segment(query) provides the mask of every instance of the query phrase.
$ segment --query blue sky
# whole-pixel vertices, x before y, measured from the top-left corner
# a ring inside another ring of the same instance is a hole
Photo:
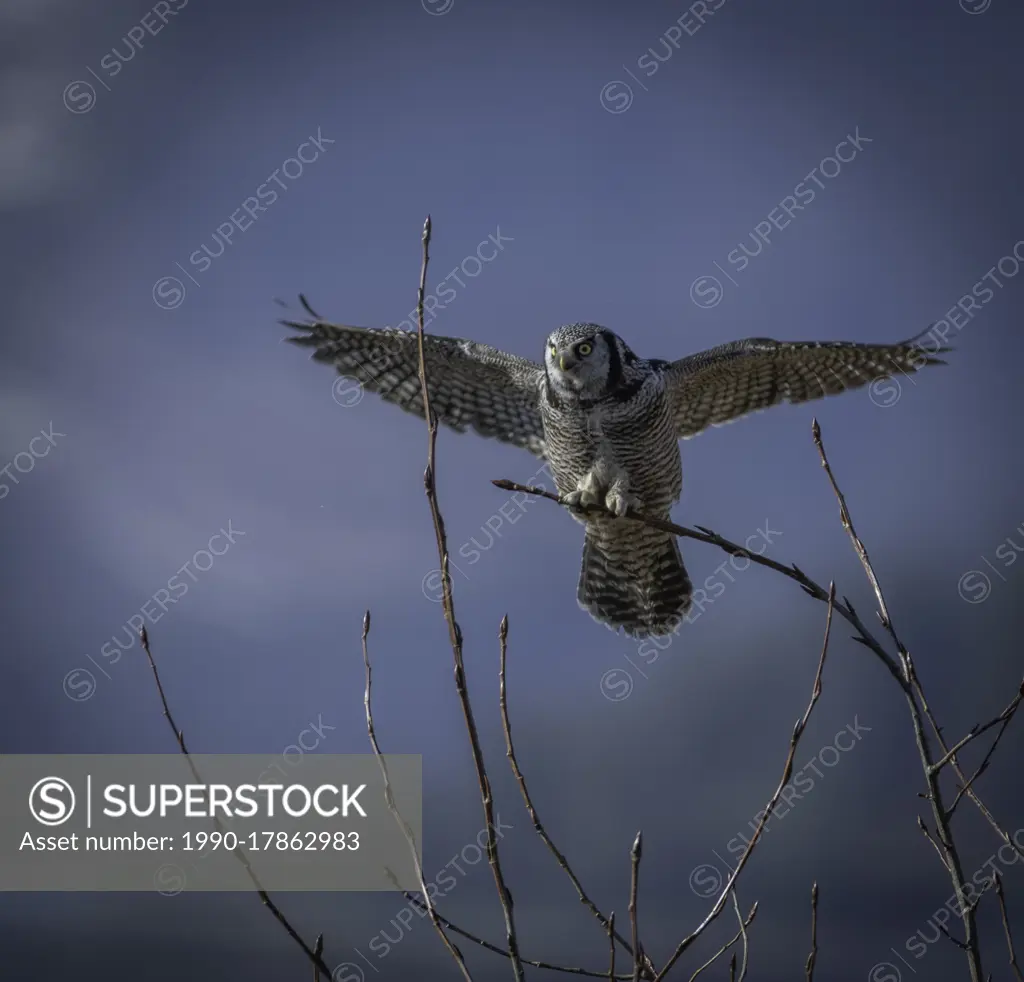
[[[1001,710],[1020,681],[1021,530],[1020,374],[1024,231],[1018,103],[1021,14],[1008,0],[772,6],[727,0],[701,22],[688,4],[433,3],[159,4],[36,2],[7,3],[0,38],[0,185],[7,317],[0,368],[0,462],[10,467],[0,499],[0,540],[6,560],[0,738],[4,753],[173,751],[141,651],[111,646],[161,589],[177,599],[148,630],[176,716],[196,750],[278,755],[312,722],[328,724],[322,752],[365,752],[360,619],[371,608],[378,730],[384,750],[423,754],[427,873],[473,841],[482,824],[440,607],[429,596],[437,558],[421,479],[427,447],[423,423],[370,396],[349,406],[332,373],[287,344],[276,320],[302,291],[325,317],[363,326],[397,325],[415,307],[423,217],[434,216],[429,288],[440,301],[430,331],[480,340],[539,360],[544,337],[561,322],[594,321],[616,330],[641,356],[671,359],[740,337],[898,341],[944,319],[955,348],[949,367],[809,406],[781,407],[683,443],[684,494],[674,517],[739,540],[771,527],[770,555],[838,587],[868,619],[874,603],[810,440],[816,414],[835,470],[940,718],[952,735]],[[602,935],[533,834],[505,762],[497,701],[498,621],[509,614],[509,700],[520,756],[541,814],[603,909],[626,914],[629,843],[645,829],[644,942],[661,958],[707,911],[690,873],[719,860],[775,789],[793,722],[804,710],[824,630],[824,608],[768,570],[723,568],[724,553],[683,541],[690,575],[726,587],[653,663],[576,608],[580,527],[548,502],[517,509],[490,479],[530,480],[540,463],[526,453],[469,435],[440,433],[437,482],[453,554],[474,539],[479,558],[454,575],[469,678],[500,812],[524,950],[533,957],[604,968]],[[793,977],[807,954],[810,882],[821,884],[819,973],[861,978],[885,961],[932,979],[963,978],[959,953],[943,938],[918,959],[905,945],[949,897],[951,885],[916,826],[921,778],[903,700],[879,665],[837,623],[819,704],[796,760],[800,768],[860,721],[856,743],[766,835],[742,881],[741,903],[762,905],[751,935],[751,978]],[[72,970],[80,979],[128,978],[142,956],[152,980],[242,972],[255,981],[307,969],[254,896],[185,895],[9,895],[0,900],[0,939],[14,979]],[[396,895],[285,895],[281,904],[307,937],[325,931],[329,961],[359,963],[367,978],[452,978],[444,950],[422,921],[382,958],[368,947],[404,905]],[[502,916],[482,864],[460,877],[442,909],[453,919],[498,940]],[[982,791],[1007,828],[1024,828],[1019,739],[1012,728]],[[981,866],[1000,842],[964,807],[965,867]],[[1004,960],[996,908],[980,913],[989,966]],[[509,971],[498,958],[470,952],[478,979]],[[712,952],[733,927],[727,916],[694,957]],[[1017,869],[1005,873],[1011,906],[1024,898]],[[490,235],[503,244],[491,261],[471,262]]]

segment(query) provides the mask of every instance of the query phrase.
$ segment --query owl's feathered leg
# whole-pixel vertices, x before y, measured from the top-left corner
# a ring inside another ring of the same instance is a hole
[[[692,586],[681,557],[676,537],[629,520],[600,518],[588,521],[577,597],[579,604],[597,620],[616,630],[620,628],[630,635],[638,638],[668,634],[675,630],[691,604]]]

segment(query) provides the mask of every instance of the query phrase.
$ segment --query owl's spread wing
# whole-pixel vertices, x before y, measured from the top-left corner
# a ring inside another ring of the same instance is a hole
[[[468,428],[542,456],[544,451],[543,428],[539,407],[540,387],[544,368],[528,360],[473,341],[424,334],[424,355],[431,407],[439,422],[461,433]],[[302,299],[312,318],[305,322],[281,321],[301,334],[286,339],[295,344],[313,348],[312,359],[335,365],[339,375],[354,379],[351,389],[338,397],[341,402],[360,387],[423,418],[423,405],[419,374],[418,334],[401,330],[364,328],[327,323],[316,315]]]
[[[907,341],[883,346],[848,342],[781,342],[765,338],[754,338],[728,343],[663,366],[675,407],[677,435],[681,438],[690,438],[710,426],[717,426],[782,402],[799,403],[859,387],[898,374],[907,375],[929,364],[946,364],[934,356],[952,349],[941,347],[926,351],[917,343],[927,331]]]

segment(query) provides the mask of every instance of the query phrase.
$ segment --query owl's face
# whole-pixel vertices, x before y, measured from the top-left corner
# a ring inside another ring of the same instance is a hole
[[[609,391],[615,350],[611,334],[595,324],[569,325],[558,329],[549,336],[546,343],[545,364],[549,379],[563,397],[589,399],[599,398]]]

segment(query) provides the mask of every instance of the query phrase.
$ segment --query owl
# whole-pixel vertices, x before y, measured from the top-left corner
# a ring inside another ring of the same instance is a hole
[[[935,356],[950,349],[922,347],[923,334],[896,344],[864,344],[849,342],[782,342],[760,337],[737,341],[674,361],[640,358],[615,332],[591,322],[560,326],[547,337],[541,364],[472,340],[424,335],[424,356],[432,411],[442,424],[458,432],[473,431],[523,449],[547,461],[564,504],[589,508],[571,514],[586,527],[576,599],[581,607],[610,628],[638,638],[672,633],[690,608],[692,588],[675,536],[628,518],[631,508],[666,521],[683,488],[679,440],[782,402],[800,403],[943,362]],[[363,328],[327,323],[302,300],[311,319],[281,322],[298,332],[287,340],[312,349],[312,358],[333,365],[339,373],[410,413],[423,417],[417,333],[394,329]]]

